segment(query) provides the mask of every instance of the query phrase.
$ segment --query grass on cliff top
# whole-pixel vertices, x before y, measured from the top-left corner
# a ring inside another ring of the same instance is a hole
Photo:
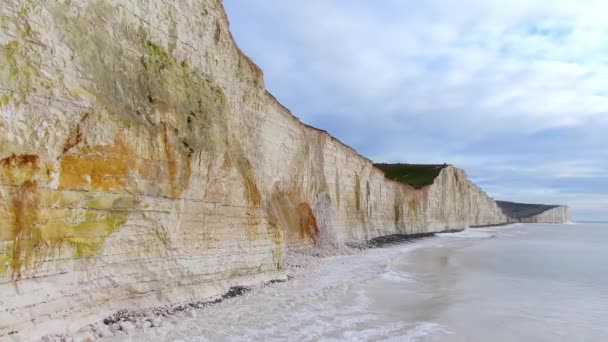
[[[417,189],[433,184],[434,180],[443,168],[447,167],[447,164],[392,164],[381,163],[377,164],[374,164],[374,166],[384,171],[386,178],[398,181],[412,186]]]
[[[503,212],[507,216],[514,219],[523,219],[531,217],[542,213],[548,210],[558,207],[558,205],[550,205],[536,204],[520,203],[504,201],[496,201],[497,204]]]

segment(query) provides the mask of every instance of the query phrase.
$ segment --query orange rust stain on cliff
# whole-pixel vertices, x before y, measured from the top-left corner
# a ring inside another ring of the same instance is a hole
[[[253,173],[253,168],[250,162],[246,157],[241,147],[237,145],[238,146],[231,146],[231,152],[235,161],[236,166],[243,179],[245,190],[245,196],[249,204],[256,207],[260,206],[262,198],[261,199],[261,194],[255,180]]]
[[[35,181],[44,183],[51,180],[51,169],[53,165],[51,164],[42,163],[39,156],[34,154],[11,154],[11,155],[0,160],[0,182],[8,185],[21,186],[27,181]]]
[[[318,226],[313,212],[309,204],[303,202],[298,204],[297,209],[297,213],[299,217],[299,225],[300,235],[301,239],[310,238],[316,243],[318,242],[319,227]]]
[[[108,191],[117,191],[124,190],[127,186],[127,179],[134,165],[133,160],[135,153],[127,145],[123,137],[120,135],[115,138],[115,143],[112,145],[98,145],[80,149],[77,154],[68,154],[61,157],[61,171],[59,179],[59,189],[88,189]]]
[[[307,242],[311,240],[317,244],[319,229],[313,212],[309,204],[298,199],[300,198],[299,191],[281,191],[276,185],[271,191],[269,200],[267,203],[266,211],[270,227],[274,229],[275,227],[282,230],[281,235],[277,235],[277,239],[276,243],[283,243],[284,240],[289,243],[296,243]]]
[[[239,146],[230,146],[230,154],[228,151],[224,153],[224,158],[221,168],[226,171],[235,166],[242,177],[245,190],[245,197],[248,203],[253,206],[259,207],[262,201],[261,194],[253,176],[252,166],[249,160],[244,155],[244,153]]]
[[[39,170],[39,156],[32,154],[22,154],[18,155],[12,154],[11,155],[0,160],[0,165],[2,169],[0,173],[0,179],[7,182],[12,185],[18,185],[34,176]]]
[[[260,219],[261,213],[259,207],[261,203],[261,195],[257,186],[253,179],[252,175],[249,173],[243,174],[243,179],[245,187],[245,196],[247,200],[254,208],[247,208],[247,225],[249,240],[255,240],[257,236],[258,228],[260,223]]]
[[[44,162],[39,156],[32,154],[13,155],[0,160],[0,179],[2,183],[12,185],[6,192],[7,197],[2,197],[3,202],[0,206],[0,223],[0,240],[7,244],[4,254],[1,258],[6,262],[1,265],[0,273],[11,271],[11,277],[14,282],[22,279],[23,270],[36,268],[39,262],[44,260],[57,250],[60,245],[66,243],[78,250],[93,251],[103,242],[103,238],[124,223],[127,215],[121,214],[89,212],[71,217],[66,216],[67,211],[49,207],[57,204],[63,193],[40,187],[52,180],[51,174],[57,171],[55,162]],[[61,185],[66,186],[66,180],[76,180],[78,185],[94,186],[100,188],[116,188],[100,186],[108,184],[108,180],[98,174],[101,170],[105,176],[109,167],[112,175],[117,175],[116,169],[121,167],[115,157],[129,158],[128,154],[123,151],[127,149],[108,146],[99,146],[82,150],[80,155],[65,155],[62,160]],[[71,173],[83,169],[88,171],[95,170],[81,178],[64,178]],[[92,236],[100,232],[104,237]],[[125,143],[117,142],[121,147]],[[72,222],[73,219],[82,222]]]
[[[275,248],[273,253],[273,257],[275,265],[275,270],[280,270],[283,264],[282,260],[284,251],[284,235],[282,229],[274,222],[269,220],[268,223],[269,229]]]
[[[234,167],[238,172],[242,178],[245,199],[248,205],[246,214],[247,220],[247,228],[249,240],[252,241],[257,238],[258,229],[261,222],[261,215],[260,206],[262,201],[262,197],[253,175],[252,166],[248,159],[244,155],[244,153],[238,144],[231,144],[228,151],[224,153],[223,161],[221,166],[222,170],[227,171]]]
[[[176,160],[171,143],[169,139],[167,123],[163,123],[163,137],[162,135],[163,140],[164,150],[168,170],[169,178],[170,192],[171,196],[176,196],[177,194],[175,186],[176,181],[177,169],[177,164]]]
[[[48,170],[40,165],[40,156],[32,154],[11,155],[0,160],[0,179],[4,182],[17,187],[11,190],[9,208],[5,208],[7,216],[10,220],[9,231],[0,232],[0,236],[12,242],[11,258],[12,279],[18,281],[21,277],[21,271],[22,265],[30,260],[40,244],[40,240],[35,234],[39,234],[36,227],[38,218],[38,180],[47,181]]]
[[[0,163],[2,166],[21,167],[28,165],[32,167],[37,167],[37,165],[39,160],[39,156],[32,154],[22,154],[18,155],[12,154],[12,155],[1,160]]]
[[[163,130],[162,134],[163,148],[166,160],[169,182],[169,195],[173,197],[179,197],[184,190],[188,187],[191,174],[191,162],[189,154],[185,157],[177,151],[172,144],[167,123],[163,123]]]
[[[255,240],[257,236],[258,230],[260,223],[260,210],[257,208],[248,208],[247,211],[247,229],[250,242],[251,241]],[[260,204],[260,198],[258,190],[256,185],[249,179],[245,180],[246,193],[248,194],[249,200],[254,206],[258,207]]]
[[[12,260],[11,264],[12,274],[12,279],[15,281],[21,279],[21,269],[23,264],[29,262],[33,252],[39,248],[41,240],[35,236],[36,232],[36,227],[38,204],[38,195],[36,190],[39,185],[34,181],[27,181],[24,182],[13,197],[12,203],[14,216],[12,237],[13,241]]]
[[[253,179],[252,175],[248,174],[246,174],[245,176],[244,174],[245,191],[246,197],[248,201],[248,202],[257,207],[260,205],[261,201],[261,195],[257,186],[257,185]]]
[[[90,114],[89,112],[85,113],[81,120],[77,125],[75,134],[73,136],[69,137],[64,146],[63,150],[63,154],[67,153],[68,151],[77,145],[82,142],[84,135],[82,124],[89,118]]]
[[[273,220],[268,220],[269,229],[271,233],[273,243],[274,243],[277,248],[281,246],[283,242],[284,236],[283,238],[283,233],[281,229],[276,222],[272,221]]]
[[[358,174],[355,174],[355,202],[356,210],[359,211],[360,211],[361,207],[361,193],[360,178]]]

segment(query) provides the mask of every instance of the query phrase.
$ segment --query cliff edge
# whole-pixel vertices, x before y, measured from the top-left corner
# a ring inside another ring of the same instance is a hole
[[[496,201],[496,202],[506,216],[513,222],[536,223],[567,223],[571,222],[570,210],[568,206],[558,205],[552,205],[532,204],[503,201]]]
[[[500,224],[509,221],[493,200],[454,166],[443,166],[431,183],[415,187],[389,179],[367,159],[323,131],[304,125],[265,90],[262,71],[238,49],[229,31],[228,21],[220,0],[170,1],[158,0],[146,2],[127,0],[62,1],[6,0],[0,8],[0,301],[0,339],[9,336],[29,340],[51,333],[72,332],[80,326],[103,319],[117,310],[183,303],[217,297],[234,285],[247,285],[284,277],[283,258],[288,251],[313,248],[332,248],[385,235],[433,232],[471,226]]]

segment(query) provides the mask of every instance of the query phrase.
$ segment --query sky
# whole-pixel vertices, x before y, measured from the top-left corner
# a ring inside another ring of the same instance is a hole
[[[428,0],[424,1],[404,0],[223,0],[237,45],[264,70],[266,86],[275,97],[305,123],[323,129],[375,162],[449,163],[465,170],[471,179],[496,199],[531,203],[566,204],[571,206],[575,220],[608,220],[608,19],[608,2],[588,0],[495,0]]]

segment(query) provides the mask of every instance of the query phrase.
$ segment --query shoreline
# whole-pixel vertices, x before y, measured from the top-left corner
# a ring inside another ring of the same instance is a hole
[[[250,286],[236,285],[231,287],[224,293],[215,297],[186,303],[131,310],[127,309],[119,310],[105,318],[82,328],[75,335],[63,334],[55,334],[44,336],[41,341],[90,341],[115,337],[127,337],[134,334],[140,334],[152,329],[174,329],[174,322],[184,318],[196,318],[198,311],[223,302],[228,299],[254,293],[258,290],[266,287],[287,282],[295,278],[307,277],[309,268],[332,256],[349,255],[355,255],[371,249],[395,247],[401,245],[418,243],[425,239],[445,234],[457,233],[482,227],[467,227],[467,228],[443,230],[438,232],[406,234],[393,234],[375,238],[359,244],[347,244],[344,248],[332,250],[331,253],[316,250],[306,251],[294,251],[286,255],[286,277],[274,279]],[[484,227],[500,227],[510,225],[515,223],[489,225]]]
[[[519,223],[523,223],[522,222],[516,221],[509,221],[511,222],[506,222],[497,224],[481,225],[475,225],[468,227],[471,228],[482,228],[495,227],[499,227],[506,226]]]
[[[196,317],[196,311],[204,309],[210,306],[222,303],[225,300],[245,295],[258,289],[274,285],[280,283],[284,283],[294,277],[288,275],[286,278],[278,278],[250,286],[236,285],[231,287],[223,294],[215,297],[181,304],[161,306],[139,309],[127,309],[119,310],[105,318],[82,328],[75,334],[54,334],[43,336],[40,341],[59,342],[86,341],[96,341],[102,339],[116,337],[126,337],[133,333],[140,333],[152,328],[170,328],[172,324],[170,318]]]

